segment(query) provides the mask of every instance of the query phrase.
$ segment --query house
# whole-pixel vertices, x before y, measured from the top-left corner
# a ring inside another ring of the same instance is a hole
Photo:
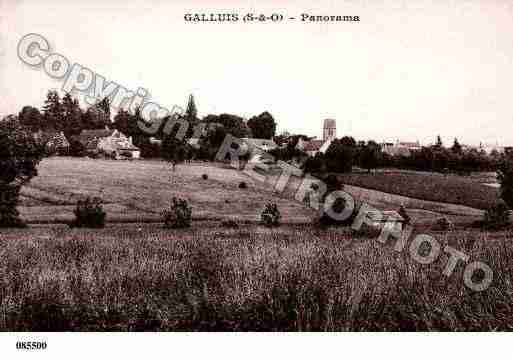
[[[386,226],[387,229],[396,232],[401,232],[406,221],[397,211],[387,211],[369,210],[366,214],[367,218],[371,219],[371,222],[374,227],[383,228]]]
[[[68,140],[62,131],[49,130],[45,131],[40,130],[34,134],[34,138],[40,142],[40,143],[44,144],[46,149],[51,153],[61,154],[68,154],[70,146],[70,144]]]
[[[297,143],[296,148],[305,152],[310,156],[314,156],[318,153],[325,153],[331,144],[333,140],[334,139],[323,140],[319,140],[313,139],[309,141],[306,141],[301,138],[300,138]]]
[[[74,137],[74,139],[82,144],[87,152],[93,154],[98,154],[102,153],[117,159],[121,159],[125,158],[136,159],[140,158],[140,149],[133,145],[131,136],[130,139],[117,130],[103,129],[105,130],[83,130],[79,135]]]
[[[257,149],[266,152],[278,148],[278,146],[273,140],[269,139],[246,138],[242,138],[243,143],[247,145],[250,150],[253,149]]]

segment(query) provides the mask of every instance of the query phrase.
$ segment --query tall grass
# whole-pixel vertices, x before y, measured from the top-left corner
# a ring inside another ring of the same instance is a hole
[[[433,330],[509,330],[512,324],[512,250],[504,233],[493,238],[477,232],[458,232],[438,239],[490,265],[496,274],[492,286],[485,292],[472,292],[463,285],[461,264],[449,279],[442,274],[447,259],[443,257],[432,265],[423,266],[412,261],[407,251],[398,253],[372,239],[353,239],[350,234],[339,230],[320,230],[300,226],[283,229],[246,228],[242,229],[213,229],[167,231],[158,229],[108,228],[102,231],[75,229],[42,229],[20,230],[0,233],[0,330],[62,331],[83,330],[240,330],[244,331]]]

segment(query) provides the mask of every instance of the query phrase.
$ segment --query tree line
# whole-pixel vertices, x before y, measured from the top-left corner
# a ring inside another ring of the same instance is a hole
[[[80,107],[79,102],[68,93],[61,98],[57,91],[48,91],[42,110],[32,106],[24,106],[18,116],[20,124],[32,132],[43,131],[62,131],[70,144],[70,155],[80,156],[85,155],[85,147],[74,138],[84,130],[106,129],[104,128],[116,129],[128,137],[132,137],[133,144],[141,149],[141,156],[148,158],[155,157],[173,158],[180,161],[189,158],[206,159],[214,159],[218,149],[228,133],[238,138],[249,137],[267,139],[271,139],[275,136],[276,128],[276,122],[270,112],[264,112],[247,120],[237,115],[224,113],[218,115],[210,114],[200,119],[193,95],[189,96],[185,112],[181,117],[189,123],[187,132],[183,140],[176,140],[175,136],[178,129],[178,125],[170,131],[165,131],[165,126],[171,118],[170,116],[159,120],[161,125],[154,133],[149,134],[141,129],[138,123],[146,123],[150,126],[141,114],[140,108],[136,108],[133,113],[121,108],[111,119],[110,100],[106,98],[84,110]],[[193,131],[196,126],[203,123],[205,130],[198,142],[198,146],[190,146],[187,141],[194,135]],[[162,145],[158,144],[160,140]]]
[[[334,172],[351,172],[354,166],[370,171],[377,168],[395,168],[446,173],[468,174],[481,171],[496,171],[504,160],[505,154],[493,150],[489,155],[485,151],[473,148],[464,150],[456,138],[451,148],[444,147],[439,135],[435,144],[430,146],[425,146],[418,150],[410,150],[408,155],[391,155],[383,151],[382,147],[375,141],[357,141],[352,137],[346,136],[333,141],[325,153],[318,153],[314,156],[306,159],[303,166],[307,172],[321,173]],[[290,149],[281,153],[293,152]]]

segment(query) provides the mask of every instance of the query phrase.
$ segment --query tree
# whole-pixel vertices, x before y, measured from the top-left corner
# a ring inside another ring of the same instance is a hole
[[[30,131],[35,132],[44,128],[43,116],[37,108],[30,106],[24,106],[18,117],[21,125],[26,126]]]
[[[105,98],[98,102],[95,106],[96,107],[104,112],[107,117],[107,118],[110,123],[110,117],[111,113],[110,108],[110,102],[109,98],[105,97]]]
[[[340,141],[342,145],[350,147],[356,147],[357,143],[355,139],[353,137],[349,136],[343,136]]]
[[[190,138],[194,135],[194,131],[196,127],[200,121],[198,117],[198,113],[194,98],[195,97],[191,94],[189,97],[185,112],[183,116],[183,117],[188,124],[188,128],[185,136],[186,138]]]
[[[221,124],[225,128],[226,132],[237,138],[243,138],[248,137],[250,131],[243,118],[236,115],[224,113],[220,115],[208,115],[202,120],[207,124],[213,123],[217,123]]]
[[[459,143],[457,139],[458,138],[454,138],[454,140],[453,144],[451,148],[451,151],[455,154],[461,154],[462,152],[462,147]]]
[[[371,170],[377,167],[379,163],[380,157],[380,148],[378,144],[374,141],[368,141],[368,143],[361,149],[360,154],[360,164],[363,168],[367,169],[370,174]]]
[[[37,174],[37,165],[44,155],[44,147],[40,145],[28,130],[20,124],[19,120],[15,117],[12,117],[7,120],[0,122],[0,227],[17,227],[23,225],[16,207],[19,200],[19,195],[21,187]]]
[[[167,135],[162,143],[162,147],[161,152],[163,157],[167,162],[171,163],[173,172],[175,171],[175,166],[180,163],[184,162],[188,155],[189,150],[187,143],[183,140],[178,140],[175,136],[171,135]]]
[[[340,140],[336,139],[330,144],[327,150],[324,157],[326,162],[326,168],[328,172],[351,172],[353,164],[354,158],[354,148],[347,146],[343,145]]]
[[[83,129],[91,129],[89,130],[98,129],[104,129],[110,125],[110,119],[109,121],[108,116],[104,111],[104,110],[96,106],[88,108],[86,112],[81,115],[81,121],[83,125]]]
[[[502,160],[499,166],[499,169],[497,175],[500,185],[500,194],[501,198],[505,201],[509,208],[513,208],[513,156],[509,155]]]
[[[276,128],[276,123],[272,115],[268,112],[264,112],[259,115],[253,117],[248,121],[247,125],[251,130],[253,138],[271,139],[275,136]]]
[[[57,130],[64,130],[64,114],[63,109],[58,92],[54,90],[52,90],[47,93],[47,97],[44,104],[43,109],[43,113],[45,125],[45,128]]]
[[[437,135],[436,143],[435,143],[434,147],[438,149],[442,148],[443,147],[443,143],[441,139],[441,136],[439,135]]]
[[[185,119],[191,122],[196,122],[198,118],[197,113],[197,108],[195,103],[194,96],[191,94],[189,97],[185,113]]]
[[[63,130],[66,137],[69,138],[72,136],[80,134],[83,128],[82,119],[82,113],[77,99],[73,99],[69,93],[66,93],[62,100],[62,107],[64,123]]]
[[[113,127],[122,133],[126,136],[130,137],[131,136],[137,136],[143,134],[137,123],[139,118],[141,117],[139,108],[136,108],[135,115],[132,115],[127,111],[121,108],[116,115],[113,122]]]

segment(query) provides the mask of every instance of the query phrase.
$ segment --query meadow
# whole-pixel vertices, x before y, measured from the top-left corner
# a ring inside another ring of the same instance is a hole
[[[365,236],[356,236],[343,229],[320,230],[310,226],[290,225],[274,229],[252,226],[236,229],[221,229],[214,221],[186,230],[169,231],[150,225],[113,225],[101,230],[68,229],[63,226],[44,226],[0,232],[0,329],[22,331],[101,331],[105,330],[126,331],[219,331],[287,331],[510,330],[513,313],[512,261],[513,251],[509,243],[510,233],[489,234],[478,232],[433,233],[442,244],[449,243],[475,260],[486,261],[494,271],[494,281],[486,291],[474,292],[464,287],[461,262],[449,278],[442,274],[449,257],[442,255],[434,264],[422,265],[414,262],[407,251],[395,252],[390,244],[385,245]]]
[[[359,173],[345,174],[340,176],[344,183],[385,192],[423,200],[462,205],[478,209],[487,209],[497,201],[498,197],[498,189],[480,183],[479,179],[449,174],[441,174],[424,172],[404,171],[396,170],[394,171],[378,171],[374,173]]]
[[[464,286],[461,262],[450,278],[442,274],[449,257],[444,253],[431,265],[422,265],[412,260],[408,250],[397,252],[372,238],[376,231],[353,232],[348,228],[319,228],[311,223],[314,213],[302,204],[294,201],[288,192],[279,195],[272,192],[273,177],[266,183],[256,182],[242,172],[220,165],[204,164],[180,165],[175,173],[162,161],[117,161],[62,158],[48,158],[39,165],[39,176],[23,189],[20,211],[29,224],[27,229],[0,229],[0,330],[39,331],[187,331],[324,331],[443,330],[510,330],[513,306],[511,233],[507,231],[490,233],[468,228],[468,224],[483,213],[478,209],[455,204],[433,202],[382,192],[348,184],[345,190],[381,209],[393,209],[406,201],[416,226],[415,232],[432,234],[443,246],[447,244],[469,255],[470,259],[484,261],[494,271],[494,281],[486,291],[474,292]],[[65,223],[72,218],[74,203],[85,195],[99,196],[104,200],[108,223],[105,229],[70,229]],[[160,211],[167,206],[173,195],[188,198],[193,208],[193,223],[190,229],[166,230],[161,224]],[[260,211],[267,201],[276,201],[283,217],[283,226],[270,229],[257,224]],[[429,224],[442,214],[462,220],[455,231],[431,231]],[[238,220],[240,228],[228,229],[220,225],[227,218]],[[247,190],[237,187],[242,180],[248,183]],[[406,181],[402,189],[411,190]],[[291,188],[300,182],[292,180]]]
[[[39,175],[21,190],[22,198],[19,209],[24,220],[30,223],[64,223],[72,220],[74,206],[78,199],[88,196],[96,196],[103,199],[109,222],[157,222],[161,220],[161,213],[170,203],[173,195],[189,200],[193,209],[193,218],[197,220],[214,220],[232,218],[242,221],[257,221],[261,211],[267,202],[276,201],[286,220],[290,222],[301,222],[308,221],[313,212],[296,201],[276,196],[266,188],[264,184],[254,180],[249,176],[228,166],[213,165],[208,163],[198,163],[191,165],[179,165],[174,173],[170,165],[163,161],[129,161],[95,160],[84,158],[51,157],[43,160],[38,167]],[[241,190],[238,186],[243,180],[249,187]],[[207,175],[209,179],[202,179],[203,174]]]

